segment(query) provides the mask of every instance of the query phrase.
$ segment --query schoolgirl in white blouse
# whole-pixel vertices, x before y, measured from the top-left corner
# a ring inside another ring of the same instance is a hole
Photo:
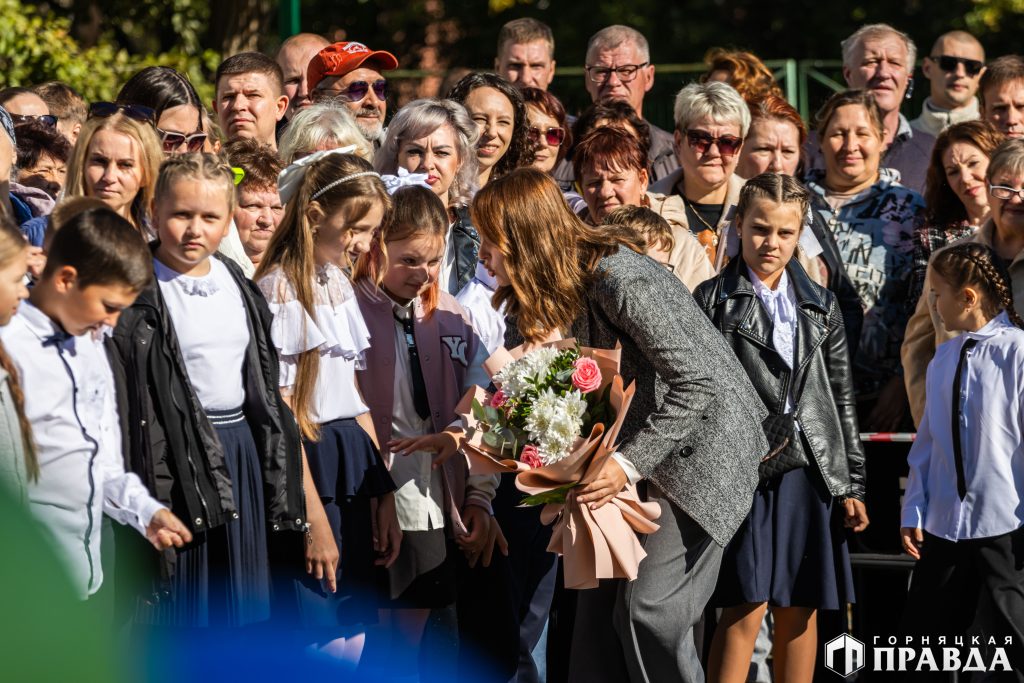
[[[339,566],[321,581],[300,581],[297,590],[303,625],[310,632],[307,640],[317,644],[327,654],[353,663],[360,658],[363,626],[377,619],[375,564],[389,565],[397,558],[401,536],[395,510],[394,483],[369,433],[361,425],[369,410],[359,392],[355,375],[371,342],[346,271],[357,257],[368,250],[371,240],[392,205],[384,185],[367,161],[341,150],[316,153],[291,165],[281,174],[280,193],[288,208],[260,263],[256,279],[274,314],[271,335],[281,357],[280,390],[291,406],[299,424],[317,492],[325,508],[332,533],[341,552]]]
[[[1020,316],[1014,311],[1011,284],[1004,265],[988,246],[967,241],[936,252],[929,265],[936,310],[946,328],[963,334],[941,345],[927,369],[925,413],[908,457],[909,475],[902,510],[901,534],[905,551],[916,560],[902,628],[909,634],[976,633],[999,637],[1013,672],[1024,672],[1024,574],[1021,551],[1024,546],[1024,332]],[[985,655],[985,662],[993,661],[995,651]]]

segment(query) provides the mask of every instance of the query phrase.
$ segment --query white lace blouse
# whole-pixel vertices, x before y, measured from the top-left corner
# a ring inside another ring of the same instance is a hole
[[[363,320],[353,288],[345,273],[332,263],[317,268],[314,284],[314,316],[310,315],[296,297],[294,288],[279,268],[261,278],[257,283],[267,300],[274,317],[270,334],[280,356],[280,387],[285,395],[292,393],[296,380],[299,355],[307,351],[318,349],[320,363],[311,409],[311,417],[319,424],[360,415],[369,410],[356,389],[355,371],[363,367],[365,352],[370,346],[369,332]]]

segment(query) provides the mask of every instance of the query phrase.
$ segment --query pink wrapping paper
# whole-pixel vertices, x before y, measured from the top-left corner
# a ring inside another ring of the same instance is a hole
[[[581,589],[597,587],[600,579],[619,578],[635,580],[640,562],[647,556],[637,537],[638,533],[651,534],[660,527],[653,521],[660,516],[659,504],[641,502],[634,486],[628,485],[612,501],[596,510],[576,502],[574,492],[570,491],[564,504],[547,504],[541,511],[542,523],[554,525],[548,550],[563,556],[565,584],[566,588]],[[569,456],[553,464],[533,469],[516,460],[498,458],[482,440],[482,433],[472,412],[472,402],[475,398],[483,405],[489,405],[490,395],[480,387],[468,391],[455,410],[463,419],[468,435],[462,445],[473,474],[516,473],[516,487],[531,496],[571,484],[584,485],[595,479],[615,449],[617,438],[633,397],[635,385],[624,388],[619,369],[621,349],[611,350],[581,348],[581,356],[593,358],[599,365],[602,375],[602,391],[611,382],[609,399],[616,412],[616,421],[610,426],[596,425],[588,437],[580,437]],[[485,368],[493,377],[506,363],[523,356],[523,347],[508,351],[502,348],[485,362]],[[569,339],[546,344],[560,349],[574,346],[575,340]]]

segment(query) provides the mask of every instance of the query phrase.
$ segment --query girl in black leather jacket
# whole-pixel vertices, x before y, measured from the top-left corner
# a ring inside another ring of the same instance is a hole
[[[736,353],[759,394],[776,423],[789,426],[771,440],[777,463],[788,463],[771,473],[765,463],[750,513],[726,549],[713,603],[725,608],[714,638],[708,676],[711,681],[744,681],[765,609],[771,605],[775,621],[774,667],[776,680],[812,680],[816,653],[816,610],[842,608],[853,598],[852,575],[843,531],[832,501],[839,499],[846,526],[859,532],[869,524],[864,506],[864,466],[856,419],[845,330],[835,295],[813,282],[793,257],[809,199],[807,191],[791,177],[767,172],[748,181],[741,194],[736,214],[743,252],[715,278],[699,286],[694,297]]]

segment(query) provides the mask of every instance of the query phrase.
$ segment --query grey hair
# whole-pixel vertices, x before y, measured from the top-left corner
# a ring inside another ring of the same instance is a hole
[[[286,166],[296,160],[317,151],[351,145],[356,147],[354,154],[368,161],[373,162],[373,147],[366,139],[350,111],[344,105],[329,103],[320,103],[298,111],[291,119],[280,142],[279,155]]]
[[[449,125],[455,132],[457,151],[460,165],[449,191],[449,205],[467,205],[476,192],[479,172],[475,148],[479,138],[479,129],[462,105],[452,100],[424,98],[408,103],[397,112],[389,124],[383,143],[375,155],[374,168],[382,174],[397,174],[399,148],[402,142],[428,137],[442,126]]]
[[[690,83],[676,94],[674,109],[674,120],[677,129],[681,131],[686,129],[697,120],[709,118],[720,124],[735,123],[740,127],[740,137],[746,137],[751,123],[750,109],[738,92],[731,86],[722,82],[711,81],[704,83]]]
[[[909,35],[887,24],[881,23],[863,25],[840,44],[842,53],[842,62],[845,67],[855,67],[856,65],[852,63],[855,52],[867,38],[877,38],[893,34],[902,40],[907,50],[908,56],[907,70],[912,73],[916,64],[917,52],[916,45]]]
[[[586,52],[586,57],[588,61],[593,52],[613,49],[624,43],[630,42],[634,43],[641,60],[645,62],[650,62],[649,44],[645,37],[637,30],[624,25],[611,25],[600,30],[589,39]]]
[[[991,157],[987,171],[987,180],[991,183],[996,176],[1004,172],[1008,172],[1016,177],[1024,176],[1024,139],[1011,138],[1006,140],[996,148]]]

